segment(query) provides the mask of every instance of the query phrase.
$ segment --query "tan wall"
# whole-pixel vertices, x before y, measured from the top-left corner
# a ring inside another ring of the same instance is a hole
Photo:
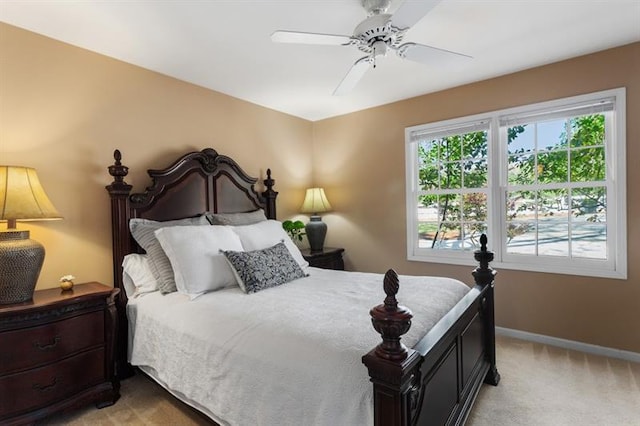
[[[265,168],[272,167],[280,195],[278,205],[280,218],[296,213],[304,193],[304,188],[310,184],[312,123],[158,74],[4,24],[0,23],[0,164],[34,166],[51,200],[64,217],[63,221],[18,223],[19,228],[31,230],[31,237],[45,245],[46,257],[37,288],[56,287],[59,276],[74,274],[78,282],[96,280],[112,285],[110,216],[108,195],[104,187],[112,181],[105,168],[113,162],[113,149],[120,148],[124,162],[132,172],[127,180],[138,191],[150,183],[146,178],[146,169],[165,167],[180,154],[209,147],[237,159],[248,174],[264,178]]]
[[[347,267],[358,270],[382,272],[391,266],[401,273],[448,275],[471,282],[469,267],[411,262],[406,260],[404,127],[521,105],[619,87],[627,87],[627,152],[629,280],[618,280],[501,270],[498,277],[496,319],[499,326],[626,350],[640,352],[640,224],[637,220],[640,209],[640,170],[635,160],[640,157],[640,42],[630,45],[428,95],[314,123],[314,179],[316,184],[324,186],[335,211],[324,218],[329,227],[327,243],[346,247]]]
[[[311,123],[223,95],[0,23],[0,163],[35,167],[53,203],[66,218],[62,221],[18,224],[46,246],[47,256],[37,288],[55,287],[59,276],[72,272],[80,281],[95,280],[112,283],[109,202],[104,186],[111,182],[106,171],[116,147],[122,150],[125,164],[132,169],[128,181],[138,190],[147,184],[145,169],[163,167],[178,154],[210,146],[237,159],[249,174],[259,176],[270,166],[277,182],[279,218],[295,216],[306,187],[313,183],[324,186],[335,209],[323,218],[330,225],[326,244],[346,247],[347,268],[381,272],[391,266],[406,274],[435,274],[453,276],[470,282],[469,267],[407,262],[405,243],[404,127],[528,103],[618,87],[627,86],[627,154],[629,159],[640,158],[639,130],[635,125],[640,112],[640,43],[319,122]],[[501,326],[632,351],[640,352],[640,225],[634,220],[640,207],[640,170],[628,161],[629,279],[624,281],[500,270],[497,292],[497,323]]]

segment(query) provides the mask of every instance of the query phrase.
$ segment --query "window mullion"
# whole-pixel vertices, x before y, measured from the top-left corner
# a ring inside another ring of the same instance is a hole
[[[488,221],[488,233],[495,259],[501,261],[503,256],[505,239],[503,223],[506,223],[504,192],[503,179],[506,184],[506,168],[508,163],[507,158],[506,140],[502,136],[507,134],[500,129],[498,118],[494,116],[490,123],[488,150]]]

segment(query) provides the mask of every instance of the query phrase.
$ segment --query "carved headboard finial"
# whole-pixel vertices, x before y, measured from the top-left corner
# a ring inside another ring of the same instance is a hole
[[[271,170],[269,167],[266,172],[267,176],[267,177],[263,182],[267,190],[272,190],[273,186],[275,185],[275,181],[271,176]]]
[[[267,178],[263,180],[264,185],[266,189],[262,194],[266,201],[266,214],[268,218],[275,219],[276,217],[276,207],[275,202],[278,192],[274,191],[273,188],[275,184],[275,180],[271,176],[271,170],[269,167],[266,172]]]
[[[408,308],[398,305],[396,295],[399,289],[399,280],[396,272],[392,268],[385,273],[384,282],[384,290],[387,295],[384,303],[373,308],[370,312],[372,319],[372,323],[376,331],[381,334],[383,341],[376,347],[375,351],[376,355],[384,359],[395,361],[401,361],[407,358],[408,351],[405,345],[400,342],[400,337],[410,330],[412,314]]]
[[[128,175],[128,167],[124,166],[121,162],[122,156],[120,150],[116,149],[113,155],[115,162],[114,164],[108,167],[109,174],[115,178],[111,185],[114,186],[118,186],[125,185],[124,177]]]

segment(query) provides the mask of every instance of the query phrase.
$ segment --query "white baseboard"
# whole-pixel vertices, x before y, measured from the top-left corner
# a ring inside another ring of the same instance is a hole
[[[632,362],[640,363],[640,353],[616,349],[569,340],[512,329],[501,327],[496,327],[496,334],[528,341],[550,345],[572,350],[603,356],[619,359]]]

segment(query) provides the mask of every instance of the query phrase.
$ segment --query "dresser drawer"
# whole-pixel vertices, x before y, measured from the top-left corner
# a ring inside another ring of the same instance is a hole
[[[22,370],[60,359],[84,349],[104,343],[104,314],[101,310],[36,327],[0,333],[0,357],[0,375]]]
[[[0,378],[0,418],[26,411],[36,407],[42,407],[50,403],[61,399],[105,381],[104,370],[104,349],[103,347],[85,352],[49,365],[23,372],[5,376]]]

